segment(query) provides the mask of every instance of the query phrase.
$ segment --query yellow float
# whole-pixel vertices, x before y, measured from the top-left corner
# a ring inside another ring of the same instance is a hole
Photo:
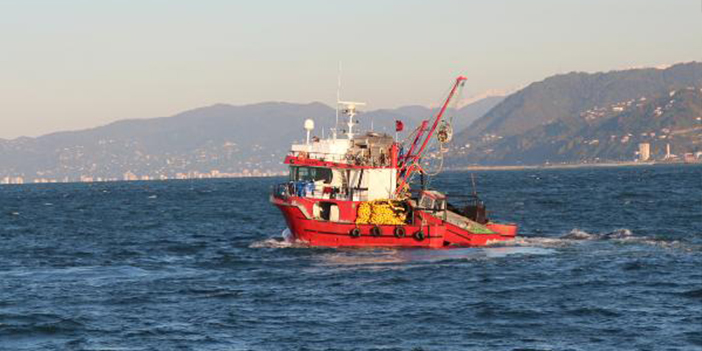
[[[396,201],[386,200],[377,200],[373,201],[361,202],[358,207],[356,224],[392,225],[400,225],[405,224],[406,219],[406,215],[404,207],[400,206],[400,203]]]

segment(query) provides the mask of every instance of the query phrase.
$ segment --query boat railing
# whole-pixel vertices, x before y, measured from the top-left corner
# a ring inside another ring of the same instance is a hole
[[[445,194],[447,202],[449,202],[464,206],[468,205],[472,205],[474,206],[482,202],[479,196],[475,194]]]
[[[291,192],[294,191],[291,187],[291,183],[279,183],[281,184],[277,184],[272,187],[272,194],[275,198],[284,199],[290,196],[291,196]]]
[[[432,214],[432,216],[443,219],[445,221],[447,217],[447,212],[445,208],[441,209],[442,208],[430,207],[413,207],[412,210],[417,211],[419,211]]]
[[[449,211],[456,213],[477,221],[482,222],[486,221],[486,213],[484,204],[476,194],[439,194],[439,197],[425,195],[422,190],[412,190],[412,197],[416,202],[415,210],[432,213],[434,216],[441,217],[446,220]]]
[[[273,185],[272,194],[275,198],[284,199],[292,196],[295,197],[302,197],[324,199],[337,199],[342,200],[349,199],[353,199],[357,201],[364,201],[364,197],[367,197],[368,188],[364,187],[355,187],[349,188],[348,195],[346,192],[342,192],[337,188],[324,186],[320,190],[319,186],[315,186],[313,182],[307,181],[290,181],[285,183],[281,183],[274,186]]]
[[[464,216],[479,223],[483,224],[488,222],[487,213],[484,203],[477,194],[471,194],[467,195],[461,194],[446,194],[448,210]],[[447,200],[456,200],[457,201],[450,202]]]
[[[322,161],[334,162],[341,163],[346,163],[346,158],[345,154],[341,155],[333,153],[318,152],[310,151],[292,151],[287,155],[294,157],[305,159],[312,159]]]
[[[306,197],[306,196],[314,194],[314,183],[307,181],[288,181],[290,182],[282,183],[278,184],[273,187],[273,195],[274,197],[283,199],[292,196]]]

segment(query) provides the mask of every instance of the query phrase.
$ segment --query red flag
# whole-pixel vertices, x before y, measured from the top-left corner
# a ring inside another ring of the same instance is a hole
[[[399,132],[403,130],[404,126],[403,122],[399,120],[396,120],[395,124],[396,128],[396,131]]]

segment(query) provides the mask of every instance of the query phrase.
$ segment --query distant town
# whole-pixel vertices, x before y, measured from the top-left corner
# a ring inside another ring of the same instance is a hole
[[[80,183],[105,182],[171,180],[234,178],[286,176],[289,172],[278,170],[245,169],[240,172],[224,172],[214,169],[207,172],[192,171],[169,174],[162,173],[152,174],[138,174],[132,171],[127,171],[120,177],[102,177],[90,175],[81,175],[77,177],[50,178],[42,177],[6,176],[0,179],[0,185],[21,184],[66,183],[82,182]],[[670,153],[670,145],[666,143],[666,151],[662,158],[656,159],[651,155],[651,143],[640,143],[638,149],[635,153],[635,158],[631,161],[585,161],[578,163],[546,163],[540,166],[480,166],[460,167],[454,169],[474,170],[538,168],[542,167],[559,166],[595,166],[599,165],[608,166],[616,166],[662,164],[683,164],[702,163],[702,152],[688,153],[678,155]]]
[[[260,170],[258,169],[245,169],[240,172],[221,172],[218,170],[212,170],[208,172],[203,172],[195,171],[174,173],[174,175],[160,174],[144,174],[140,175],[130,171],[125,172],[122,177],[101,177],[89,175],[81,175],[76,178],[64,177],[59,179],[53,178],[14,176],[6,176],[0,179],[0,184],[5,185],[9,184],[50,183],[60,183],[83,182],[87,183],[96,182],[135,181],[143,181],[162,180],[177,179],[181,180],[190,179],[234,178],[259,177],[270,177],[287,175],[287,171]]]
[[[667,162],[677,162],[694,163],[702,161],[702,151],[694,152],[687,152],[681,155],[672,154],[671,151],[670,144],[666,144],[665,154],[660,161]],[[646,162],[654,160],[651,153],[651,144],[647,142],[645,143],[639,143],[639,149],[636,154],[637,154],[637,161]]]

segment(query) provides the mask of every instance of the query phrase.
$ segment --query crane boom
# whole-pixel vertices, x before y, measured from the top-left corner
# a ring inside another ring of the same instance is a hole
[[[433,124],[428,129],[428,120],[423,121],[418,129],[417,134],[407,154],[401,160],[402,165],[398,174],[398,192],[406,185],[415,171],[422,169],[417,162],[422,158],[424,152],[436,129],[456,92],[460,86],[462,86],[467,78],[462,75],[456,78],[449,94],[435,118]],[[417,148],[421,140],[421,147]]]

